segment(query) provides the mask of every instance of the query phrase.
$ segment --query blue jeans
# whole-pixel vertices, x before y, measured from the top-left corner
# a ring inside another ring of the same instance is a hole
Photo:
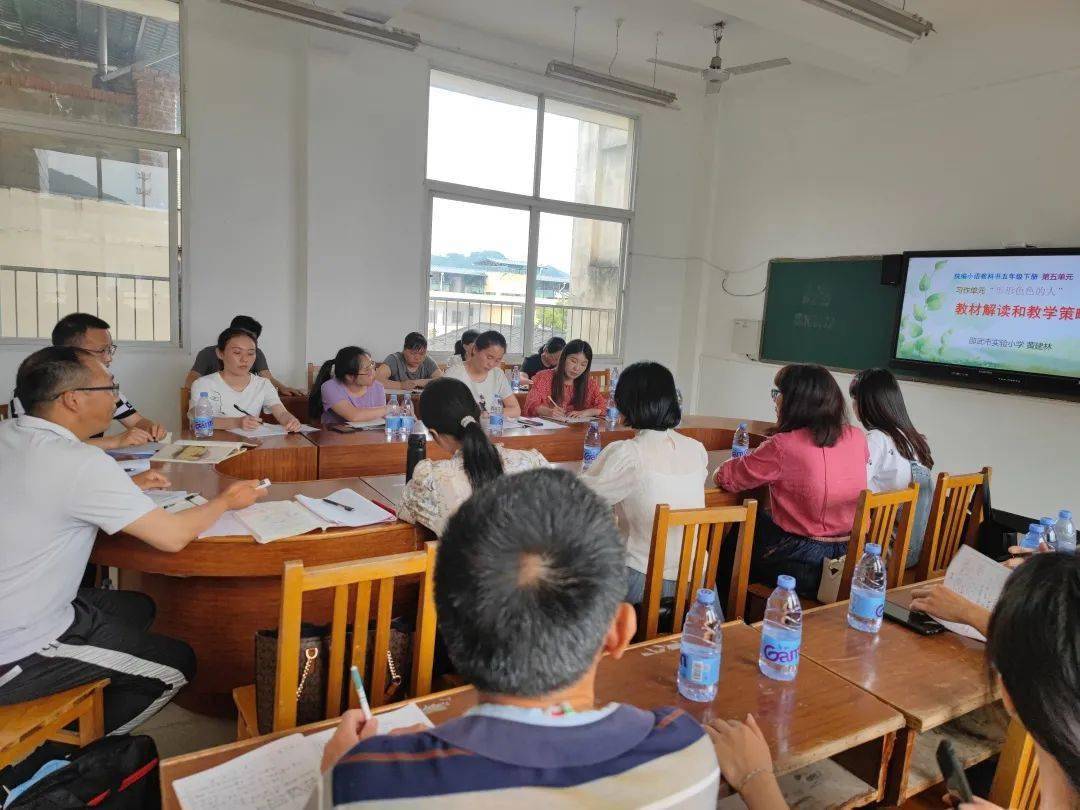
[[[643,600],[646,581],[645,574],[630,567],[626,567],[628,584],[625,601],[631,604],[640,604]],[[662,587],[662,597],[674,597],[676,593],[676,581],[664,579]]]
[[[822,574],[824,560],[842,557],[846,553],[849,537],[840,538],[835,542],[826,542],[788,533],[776,525],[769,515],[759,512],[755,532],[754,545],[751,560],[750,581],[775,585],[778,576],[784,574],[794,577],[798,594],[803,597],[816,598]]]
[[[912,480],[920,487],[913,520],[909,548],[905,568],[915,567],[919,561],[924,542],[924,537],[935,488],[935,482],[929,469],[916,462],[911,462]]]

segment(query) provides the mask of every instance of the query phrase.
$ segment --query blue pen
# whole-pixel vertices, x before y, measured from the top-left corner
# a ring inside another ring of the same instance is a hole
[[[372,714],[365,693],[364,688],[360,674],[356,666],[351,666],[350,673],[354,688],[357,693],[359,705],[364,715],[366,721],[372,720]]]

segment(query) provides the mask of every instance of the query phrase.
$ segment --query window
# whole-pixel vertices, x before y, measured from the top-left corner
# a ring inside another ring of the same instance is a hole
[[[114,340],[172,344],[178,341],[179,212],[179,170],[182,148],[180,96],[179,6],[170,0],[103,0],[101,4],[76,0],[29,3],[0,3],[0,340],[46,339],[58,319],[73,311],[91,312],[111,323]]]
[[[465,329],[496,329],[506,336],[510,355],[530,354],[551,336],[586,339],[597,356],[618,356],[626,249],[632,217],[634,118],[434,71],[430,87],[427,184],[430,201],[427,333],[433,351],[449,351]]]

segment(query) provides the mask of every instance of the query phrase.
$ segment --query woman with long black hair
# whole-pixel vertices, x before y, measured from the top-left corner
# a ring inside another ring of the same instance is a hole
[[[890,370],[882,368],[870,368],[857,373],[848,386],[855,414],[866,430],[869,455],[867,486],[872,492],[885,492],[908,488],[913,481],[919,484],[920,489],[914,517],[906,566],[911,567],[917,564],[922,550],[925,530],[934,489],[931,473],[933,459],[927,440],[912,424],[899,384]]]
[[[309,416],[320,419],[323,425],[342,424],[346,422],[359,422],[379,419],[386,414],[386,397],[383,385],[375,379],[376,367],[369,354],[362,347],[348,346],[339,350],[334,358],[323,363],[309,394]]]
[[[556,367],[538,372],[532,379],[532,386],[527,397],[523,410],[525,416],[560,417],[588,417],[597,416],[604,412],[605,401],[597,383],[590,375],[593,354],[591,346],[585,340],[575,339],[566,344]]]
[[[437,535],[441,534],[448,520],[461,504],[477,489],[502,475],[548,466],[548,462],[539,451],[507,449],[502,445],[494,445],[480,425],[480,410],[468,386],[459,380],[445,376],[429,383],[420,396],[420,411],[435,444],[451,457],[445,460],[425,459],[416,465],[413,476],[405,488],[398,516],[402,520],[427,526]]]
[[[476,330],[468,329],[462,333],[460,338],[455,343],[452,354],[449,359],[447,365],[447,369],[457,366],[463,365],[470,355],[476,340],[480,333]]]

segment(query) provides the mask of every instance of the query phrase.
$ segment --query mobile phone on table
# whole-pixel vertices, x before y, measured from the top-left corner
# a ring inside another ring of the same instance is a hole
[[[933,619],[926,613],[911,610],[896,604],[886,601],[884,608],[884,616],[889,619],[902,625],[922,635],[935,635],[944,631],[945,627]]]
[[[961,763],[950,741],[946,739],[941,741],[936,752],[937,761],[947,789],[957,795],[963,803],[973,801],[973,793]]]
[[[363,429],[344,424],[337,424],[329,426],[329,430],[344,434],[348,434],[361,431]]]

